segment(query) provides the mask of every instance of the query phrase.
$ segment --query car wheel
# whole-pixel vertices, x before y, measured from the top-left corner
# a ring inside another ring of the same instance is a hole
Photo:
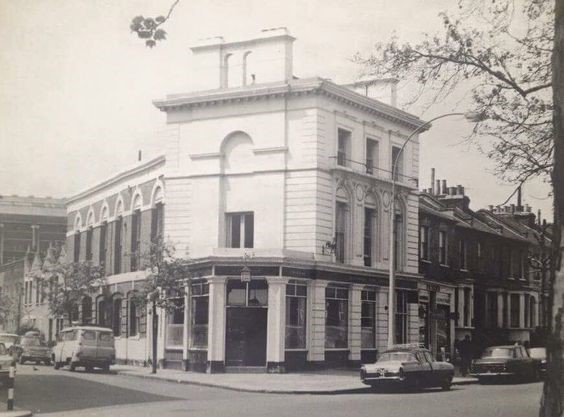
[[[55,370],[61,369],[60,368],[60,363],[56,361],[53,361],[53,365]]]
[[[76,370],[76,364],[74,363],[70,363],[70,371],[73,372]]]
[[[450,378],[446,378],[441,385],[441,389],[445,391],[447,391],[451,389],[452,381],[452,379]]]
[[[51,365],[51,361],[50,359],[46,359],[45,361],[44,359],[44,364],[47,366]]]
[[[85,367],[86,372],[93,372],[93,367],[90,365],[89,365]]]
[[[40,365],[41,363],[41,361],[40,360],[36,360],[35,363],[36,365]]]
[[[110,364],[108,363],[109,364],[104,364],[102,367],[103,372],[108,373],[110,370]]]

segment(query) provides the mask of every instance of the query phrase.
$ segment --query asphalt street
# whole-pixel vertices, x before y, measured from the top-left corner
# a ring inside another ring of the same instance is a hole
[[[19,366],[16,382],[16,406],[33,411],[35,415],[56,416],[222,416],[270,416],[293,417],[301,416],[314,417],[350,416],[391,417],[412,416],[425,417],[462,416],[531,417],[537,415],[542,385],[537,383],[456,386],[450,391],[430,390],[414,393],[397,392],[375,393],[368,390],[338,395],[292,395],[248,393],[109,374],[62,370],[55,371],[51,367],[25,365]],[[0,407],[4,406],[7,391],[0,387]]]

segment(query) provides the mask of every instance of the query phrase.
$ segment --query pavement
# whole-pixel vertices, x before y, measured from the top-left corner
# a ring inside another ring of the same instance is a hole
[[[10,411],[0,412],[0,417],[29,417],[33,415],[31,411],[25,410],[13,410],[15,411]],[[0,402],[0,406],[3,405]]]
[[[278,374],[258,373],[249,374],[241,373],[231,373],[211,374],[165,369],[158,369],[156,374],[151,374],[151,368],[122,365],[112,366],[112,372],[125,376],[152,379],[199,386],[220,388],[244,392],[261,393],[292,394],[337,394],[352,393],[366,390],[367,386],[361,383],[358,372],[353,370],[327,370],[311,372]],[[477,383],[478,379],[469,377],[454,377],[452,385],[464,385]]]

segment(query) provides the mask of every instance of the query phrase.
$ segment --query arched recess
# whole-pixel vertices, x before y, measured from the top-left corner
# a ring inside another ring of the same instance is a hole
[[[380,200],[376,193],[372,190],[368,190],[364,202],[363,225],[363,246],[364,266],[374,266],[374,263],[380,261],[381,257],[381,248],[383,244],[382,239],[380,219],[381,205]]]
[[[107,222],[109,218],[109,212],[110,214],[109,206],[107,202],[108,201],[104,201],[101,208],[100,213],[100,222]]]
[[[345,183],[342,183],[337,187],[336,194],[334,224],[335,261],[339,263],[348,263],[351,257],[352,250],[353,220],[352,216],[353,192]]]
[[[129,337],[134,337],[139,335],[140,326],[140,322],[141,308],[142,308],[136,300],[137,294],[135,291],[130,291],[127,297],[128,301],[127,316],[127,333]]]
[[[79,232],[82,226],[82,220],[80,212],[77,212],[74,223],[74,230]]]
[[[123,215],[124,209],[124,202],[122,197],[121,194],[120,194],[116,200],[114,213],[115,213],[116,218]]]
[[[256,75],[255,71],[253,67],[253,59],[252,51],[247,51],[243,53],[242,62],[242,82],[244,86],[254,84],[256,80],[255,79]]]
[[[94,211],[92,207],[90,207],[87,215],[86,226],[88,227],[92,227],[96,221]]]
[[[143,202],[143,197],[140,191],[138,190],[137,189],[132,199],[131,208],[132,212],[136,210],[141,210]]]
[[[161,180],[157,180],[154,185],[151,194],[150,204],[152,208],[157,204],[164,204],[165,197],[164,190],[164,185]]]
[[[249,135],[242,131],[234,131],[226,136],[223,140],[220,147],[220,152],[222,161],[221,166],[221,172],[227,174],[231,173],[248,172],[253,165],[253,161],[254,155],[252,151],[254,145],[253,141]]]
[[[111,312],[112,310],[111,325],[112,329],[115,337],[121,336],[122,328],[122,321],[123,297],[121,293],[117,292],[112,295],[111,304],[112,302]]]
[[[406,265],[407,242],[406,238],[407,220],[406,216],[407,212],[406,205],[404,198],[396,195],[395,204],[394,228],[395,232],[394,236],[395,258],[395,266],[398,271],[403,271]]]
[[[108,327],[108,303],[104,295],[101,295],[96,298],[96,324],[103,327]]]

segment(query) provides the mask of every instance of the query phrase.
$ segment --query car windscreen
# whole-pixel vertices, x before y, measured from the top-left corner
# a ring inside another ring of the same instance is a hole
[[[17,340],[18,337],[16,336],[4,335],[0,335],[0,343],[7,343],[14,344]]]
[[[114,337],[112,332],[100,332],[99,335],[99,340],[102,346],[113,346],[114,341]]]
[[[511,348],[490,348],[485,350],[482,356],[484,358],[513,358],[514,356],[513,349]]]
[[[545,348],[531,348],[529,351],[529,356],[530,354],[531,358],[538,359],[546,359],[546,352]]]
[[[397,361],[406,362],[417,361],[417,360],[414,354],[409,352],[383,352],[378,359],[378,361],[384,362],[391,361]]]
[[[21,342],[22,346],[39,346],[41,345],[40,340],[39,338],[33,337],[24,337]]]

